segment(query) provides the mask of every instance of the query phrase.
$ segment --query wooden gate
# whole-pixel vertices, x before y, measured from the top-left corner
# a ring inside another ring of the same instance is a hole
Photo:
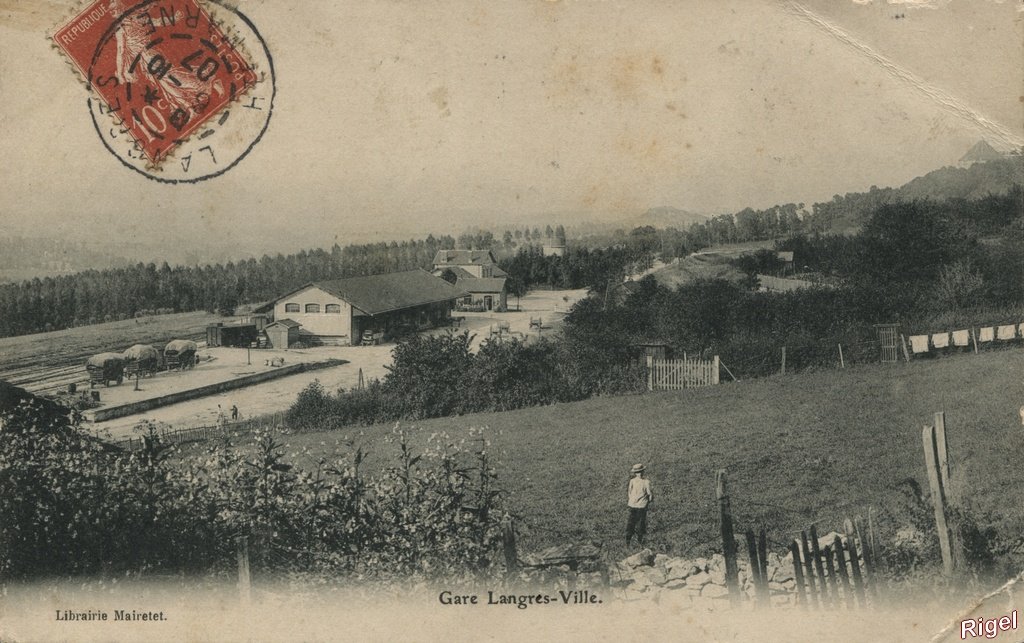
[[[896,363],[898,360],[898,332],[899,324],[876,324],[875,326],[881,349],[881,363]]]
[[[652,356],[647,356],[647,390],[681,390],[687,388],[715,385],[719,383],[719,358],[716,354],[712,360],[700,360],[691,358],[676,360],[662,360],[656,359]]]

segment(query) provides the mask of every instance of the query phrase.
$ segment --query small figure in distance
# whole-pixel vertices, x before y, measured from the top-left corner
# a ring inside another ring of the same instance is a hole
[[[645,477],[645,466],[641,464],[636,464],[631,468],[628,486],[628,505],[629,513],[626,530],[627,548],[631,545],[634,534],[639,545],[643,547],[647,526],[647,515],[648,507],[653,498],[650,480]]]

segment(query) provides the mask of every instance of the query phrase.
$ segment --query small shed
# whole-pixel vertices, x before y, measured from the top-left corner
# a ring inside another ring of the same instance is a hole
[[[672,350],[669,343],[661,340],[649,340],[635,343],[633,346],[639,349],[641,363],[646,363],[647,356],[652,357],[656,360],[664,360],[672,358]]]
[[[302,325],[292,319],[281,319],[265,326],[264,330],[272,348],[285,349],[299,340],[299,329]]]

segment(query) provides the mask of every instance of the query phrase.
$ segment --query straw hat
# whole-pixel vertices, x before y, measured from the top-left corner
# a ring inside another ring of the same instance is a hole
[[[644,471],[645,471],[645,466],[642,464],[636,464],[631,467],[631,469],[630,473],[633,474],[640,473]]]

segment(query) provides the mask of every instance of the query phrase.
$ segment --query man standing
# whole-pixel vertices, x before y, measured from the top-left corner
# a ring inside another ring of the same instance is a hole
[[[647,512],[649,503],[653,500],[650,480],[645,477],[645,468],[643,464],[635,464],[631,469],[631,477],[628,484],[628,501],[629,515],[626,529],[627,547],[631,545],[632,539],[635,533],[639,545],[643,546],[647,524]]]

